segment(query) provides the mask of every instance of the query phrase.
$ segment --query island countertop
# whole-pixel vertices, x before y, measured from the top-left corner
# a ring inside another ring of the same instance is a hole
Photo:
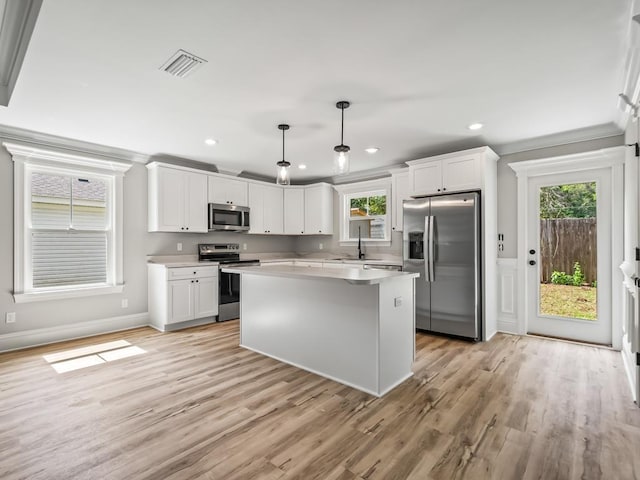
[[[343,280],[351,284],[361,284],[368,285],[377,284],[399,278],[416,278],[420,274],[406,272],[383,270],[364,270],[352,267],[336,268],[329,268],[298,266],[291,265],[264,264],[259,266],[246,266],[222,267],[222,271],[227,273],[250,274],[254,275],[271,276],[305,279],[305,278]]]

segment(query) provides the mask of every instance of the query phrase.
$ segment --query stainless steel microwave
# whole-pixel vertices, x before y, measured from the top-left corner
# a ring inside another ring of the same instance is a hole
[[[244,232],[250,230],[250,211],[248,207],[225,204],[216,204],[210,203],[208,206],[208,227],[209,231],[240,231]]]

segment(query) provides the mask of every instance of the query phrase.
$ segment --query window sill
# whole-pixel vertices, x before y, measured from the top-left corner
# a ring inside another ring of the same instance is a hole
[[[387,247],[391,246],[391,240],[363,240],[361,241],[362,245],[368,246]],[[357,240],[350,240],[346,241],[342,240],[338,242],[340,246],[357,246],[358,242]]]
[[[103,286],[83,288],[79,288],[60,290],[53,290],[33,292],[23,293],[14,293],[13,295],[15,303],[25,303],[72,298],[85,297],[100,295],[122,293],[124,287],[124,283],[119,285],[111,286]]]

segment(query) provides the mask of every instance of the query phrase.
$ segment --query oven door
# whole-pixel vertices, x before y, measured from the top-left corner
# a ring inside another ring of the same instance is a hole
[[[249,208],[240,206],[219,204],[209,204],[209,213],[208,211],[209,227],[210,231],[220,230],[235,231],[248,231],[250,227],[249,222]]]
[[[219,274],[219,316],[218,321],[230,320],[239,318],[240,286],[240,274],[228,273],[220,271]]]

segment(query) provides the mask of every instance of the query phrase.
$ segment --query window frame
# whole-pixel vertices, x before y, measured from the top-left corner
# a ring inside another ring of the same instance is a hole
[[[339,194],[340,237],[338,242],[342,246],[350,246],[357,245],[358,240],[349,238],[349,225],[351,221],[350,212],[350,202],[352,198],[379,196],[386,195],[386,211],[385,215],[368,216],[363,218],[384,218],[384,238],[380,239],[362,238],[362,243],[366,245],[387,246],[391,246],[391,210],[392,206],[391,189],[391,178],[387,178],[379,180],[367,181],[343,185],[336,185],[335,187]]]
[[[117,293],[121,293],[124,287],[123,274],[123,176],[132,164],[97,156],[87,156],[56,150],[46,150],[32,146],[6,142],[2,144],[12,156],[14,167],[14,300],[17,303]],[[31,206],[31,175],[34,172],[94,178],[108,182],[108,220],[111,226],[111,231],[107,238],[107,283],[76,285],[34,289],[32,285],[30,224]]]

